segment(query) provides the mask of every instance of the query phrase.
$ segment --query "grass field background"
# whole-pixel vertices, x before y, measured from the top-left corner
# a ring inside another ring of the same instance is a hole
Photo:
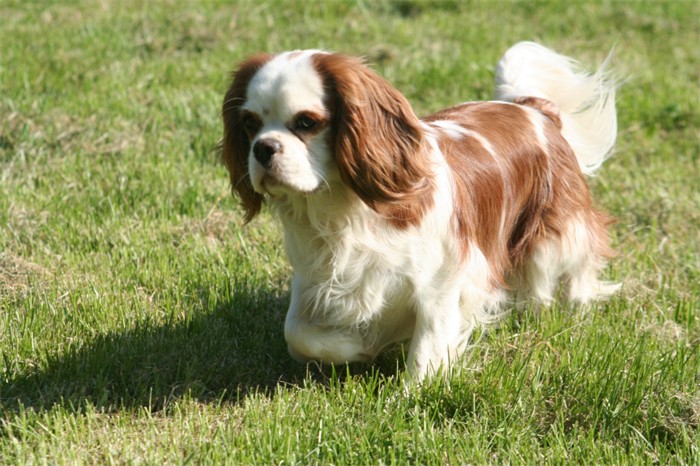
[[[255,463],[418,464],[540,463],[693,464],[700,462],[700,143],[700,4],[696,2],[596,2],[376,1],[339,2],[51,1],[0,1],[0,464],[142,463],[147,464]],[[619,219],[612,232],[619,255],[605,273],[624,284],[620,294],[587,310],[556,308],[515,313],[482,337],[453,376],[403,391],[400,348],[373,365],[334,369],[301,366],[288,357],[281,328],[288,301],[288,273],[279,230],[268,212],[246,227],[215,149],[222,132],[220,107],[233,67],[250,53],[301,48],[323,48],[370,57],[376,70],[396,85],[422,114],[465,100],[490,98],[494,63],[511,44],[524,39],[539,41],[594,67],[615,47],[613,66],[625,82],[618,95],[620,133],[616,152],[591,184],[599,204]]]

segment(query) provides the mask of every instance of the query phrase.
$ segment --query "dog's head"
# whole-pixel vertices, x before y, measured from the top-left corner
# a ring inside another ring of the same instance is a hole
[[[420,122],[404,97],[384,80],[369,69],[360,59],[313,50],[289,52],[274,56],[257,55],[244,62],[236,72],[223,104],[224,135],[222,156],[231,176],[232,187],[242,200],[249,221],[259,212],[266,194],[273,199],[278,196],[304,196],[331,189],[350,189],[366,204],[399,226],[412,223],[417,215],[415,201],[424,203],[431,186],[429,162],[424,153],[424,139]]]

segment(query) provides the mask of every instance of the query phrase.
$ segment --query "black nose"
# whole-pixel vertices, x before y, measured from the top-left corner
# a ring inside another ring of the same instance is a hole
[[[282,146],[278,141],[270,139],[261,139],[254,144],[253,151],[255,158],[265,169],[269,169],[271,165],[273,156],[281,150]]]

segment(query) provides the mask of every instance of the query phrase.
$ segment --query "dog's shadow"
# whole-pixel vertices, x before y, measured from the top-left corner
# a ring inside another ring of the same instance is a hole
[[[42,368],[18,373],[0,382],[0,406],[12,410],[27,408],[43,410],[58,405],[75,411],[90,405],[107,411],[143,407],[153,410],[163,409],[173,401],[185,396],[204,402],[239,401],[251,393],[273,394],[278,385],[302,385],[307,378],[323,381],[329,373],[311,364],[306,366],[295,361],[288,355],[283,335],[283,321],[289,297],[271,289],[234,291],[229,299],[216,305],[210,313],[194,313],[171,324],[143,324],[122,332],[115,332],[99,335],[82,346],[51,356]],[[352,371],[367,372],[368,366],[364,365]]]

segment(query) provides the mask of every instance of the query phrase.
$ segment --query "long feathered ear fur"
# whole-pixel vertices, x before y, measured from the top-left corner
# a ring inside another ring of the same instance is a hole
[[[342,178],[370,208],[386,217],[388,221],[398,227],[418,224],[424,213],[432,204],[431,192],[433,187],[425,143],[420,122],[405,97],[387,82],[371,70],[359,59],[337,54],[319,54],[314,57],[316,69],[320,72],[326,88],[327,100],[326,104],[333,116],[333,129],[330,143],[335,150],[335,156]]]
[[[248,160],[250,149],[250,141],[241,120],[241,106],[246,102],[246,91],[249,83],[257,71],[272,57],[262,54],[253,57],[243,63],[234,74],[231,85],[225,96],[222,109],[222,114],[224,126],[224,134],[221,143],[221,157],[230,175],[232,192],[239,195],[246,214],[245,218],[246,222],[251,221],[259,212],[262,206],[263,196],[254,190],[249,177]]]

